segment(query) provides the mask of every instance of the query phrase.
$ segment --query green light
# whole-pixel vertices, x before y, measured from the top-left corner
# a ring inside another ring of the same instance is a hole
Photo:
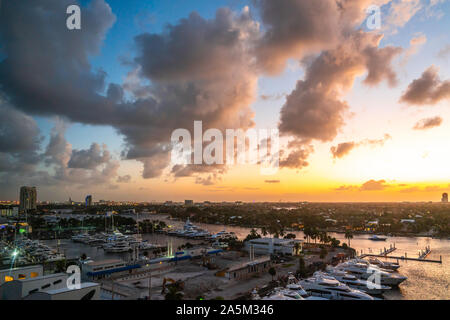
[[[16,250],[14,250],[12,254],[13,257],[16,257],[18,255],[18,251]]]
[[[24,229],[19,229],[19,233],[21,233],[21,234],[26,232],[26,230]]]

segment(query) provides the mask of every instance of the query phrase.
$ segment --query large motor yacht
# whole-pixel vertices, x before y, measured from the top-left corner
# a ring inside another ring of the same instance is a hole
[[[370,257],[372,258],[369,258],[369,263],[383,269],[386,269],[395,271],[401,266],[397,263],[384,261],[382,261],[374,257]]]
[[[317,276],[318,277],[312,277],[299,281],[299,283],[310,295],[314,296],[321,297],[333,300],[374,300],[374,298],[367,294],[356,289],[352,289],[346,285],[339,282],[338,280],[334,279]]]
[[[378,278],[379,283],[377,284],[392,286],[397,286],[401,283],[407,279],[407,277],[392,273],[385,270],[372,265],[354,261],[346,261],[336,266],[336,269],[344,271],[353,275],[360,279],[367,280],[372,277],[373,277],[375,281],[372,285],[374,286]]]
[[[392,288],[388,286],[369,284],[367,280],[362,280],[353,275],[349,274],[345,272],[331,267],[327,267],[326,273],[319,272],[315,272],[314,276],[330,277],[335,279],[351,288],[356,289],[371,295],[380,295],[384,292]]]

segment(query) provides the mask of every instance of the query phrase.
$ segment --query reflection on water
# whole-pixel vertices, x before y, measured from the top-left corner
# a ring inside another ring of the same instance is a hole
[[[391,256],[402,256],[406,253],[408,257],[418,257],[420,250],[424,250],[426,246],[430,246],[432,251],[427,259],[439,260],[442,255],[443,264],[426,262],[410,261],[399,261],[401,267],[398,271],[409,278],[399,286],[400,288],[385,294],[386,299],[450,299],[450,240],[433,239],[424,237],[388,237],[386,241],[372,241],[368,239],[369,235],[355,235],[350,241],[352,247],[356,249],[358,253],[379,253],[383,249],[395,244],[397,250],[393,252]],[[102,249],[74,243],[70,240],[60,240],[60,251],[65,253],[68,258],[78,257],[83,253],[94,259],[105,259],[116,258],[129,259],[130,253],[105,254]],[[200,242],[194,240],[172,237],[160,234],[152,234],[150,235],[143,235],[143,239],[156,244],[166,245],[171,240],[174,249],[187,242],[196,243]],[[200,227],[214,233],[224,230],[234,232],[240,240],[248,235],[251,228],[195,223]],[[157,215],[139,217],[139,220],[144,219],[161,220],[177,229],[183,227],[184,221],[169,220],[169,216]],[[328,234],[343,242],[347,242],[343,234],[335,233]],[[293,232],[298,239],[304,239],[303,231]],[[56,240],[45,242],[56,248]]]

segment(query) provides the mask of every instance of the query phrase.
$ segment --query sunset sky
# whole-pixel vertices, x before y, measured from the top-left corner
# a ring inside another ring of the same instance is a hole
[[[443,192],[450,192],[450,117],[450,0],[343,0],[338,3],[334,0],[207,0],[185,1],[59,0],[7,1],[0,2],[0,200],[16,200],[22,184],[38,187],[38,200],[61,201],[71,198],[80,202],[89,193],[97,200],[159,201],[192,199],[198,201],[438,201]],[[192,132],[195,120],[202,120],[204,129],[279,129],[281,148],[279,172],[269,176],[261,175],[259,165],[207,166],[174,166],[170,160],[170,137],[173,129],[184,128]],[[66,29],[66,6],[75,3],[81,6],[81,30]],[[372,5],[381,7],[381,28],[372,30],[367,27],[367,8]]]

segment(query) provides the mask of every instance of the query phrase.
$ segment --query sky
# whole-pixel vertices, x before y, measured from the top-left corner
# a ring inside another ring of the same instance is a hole
[[[0,191],[0,200],[17,200],[21,185],[36,185],[40,201],[82,200],[90,193],[95,200],[157,201],[193,199],[200,201],[439,201],[442,193],[450,191],[450,153],[447,149],[450,133],[447,112],[450,102],[450,0],[343,0],[339,7],[334,0],[201,0],[141,1],[97,0],[67,1],[36,0],[31,3],[4,0],[0,6]],[[193,134],[194,121],[203,121],[203,131],[215,128],[224,133],[228,129],[278,129],[280,138],[279,167],[274,175],[262,175],[260,164],[176,164],[171,157],[171,135],[175,129],[186,129]],[[74,3],[80,6],[80,29],[68,30],[66,8]],[[373,18],[380,18],[376,28],[368,27]],[[371,5],[380,11],[366,12]]]

